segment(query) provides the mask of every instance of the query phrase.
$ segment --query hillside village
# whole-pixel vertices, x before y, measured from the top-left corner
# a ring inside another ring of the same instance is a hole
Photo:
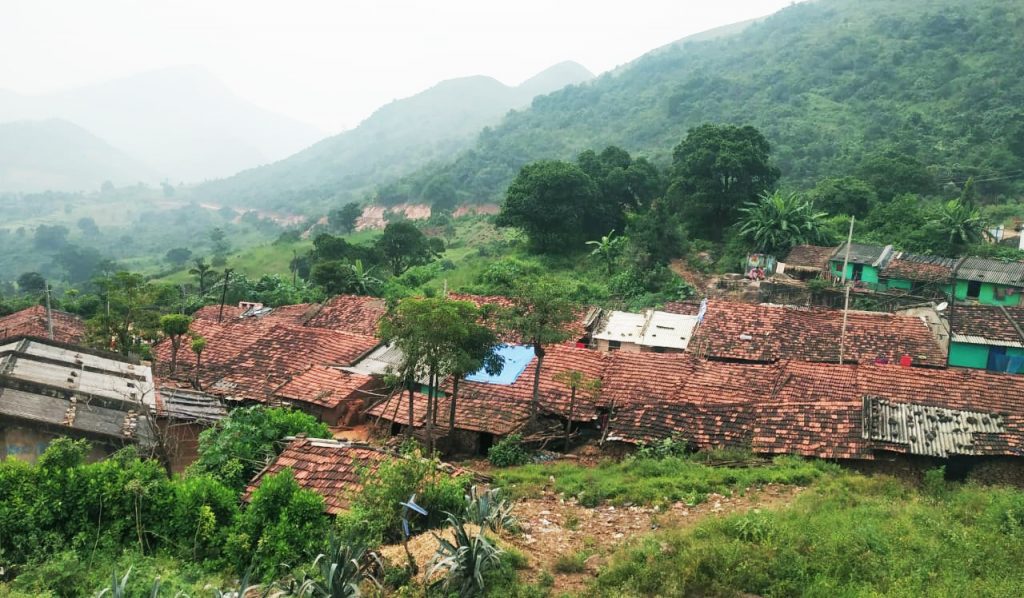
[[[99,0],[75,12],[24,5],[8,16],[18,69],[1,65],[0,146],[0,598],[361,598],[467,598],[897,596],[1024,596],[1024,61],[1024,4],[1000,0],[823,0],[769,3],[650,3],[627,10],[590,3],[382,7],[372,3],[173,5],[145,15]],[[65,43],[57,13],[90,39],[89,53]]]
[[[798,246],[765,279],[777,280],[786,274],[815,272],[818,280],[842,281],[842,262],[855,293],[891,292],[927,300],[888,313],[741,302],[725,299],[670,303],[642,314],[580,306],[563,342],[548,347],[539,381],[541,419],[530,422],[530,402],[537,360],[532,346],[512,337],[495,349],[506,361],[499,373],[471,372],[462,383],[458,403],[451,403],[452,378],[441,378],[433,390],[426,379],[406,395],[393,380],[403,358],[400,348],[379,340],[379,322],[389,311],[383,299],[341,294],[320,304],[207,306],[193,314],[187,334],[206,339],[203,352],[180,351],[173,370],[170,338],[154,346],[152,363],[131,362],[76,345],[85,335],[84,325],[72,315],[38,306],[0,319],[3,342],[5,389],[0,405],[6,419],[1,454],[34,460],[54,433],[98,440],[111,451],[129,442],[160,455],[173,471],[183,472],[195,455],[198,431],[237,407],[255,404],[300,409],[330,426],[339,441],[333,459],[346,459],[345,451],[362,451],[365,438],[388,445],[388,437],[411,433],[422,438],[428,394],[434,393],[443,421],[451,413],[453,426],[439,425],[438,449],[451,458],[482,456],[500,439],[516,433],[528,443],[545,444],[571,429],[571,445],[645,445],[673,438],[697,449],[745,447],[759,454],[789,454],[830,459],[892,462],[922,458],[950,459],[967,468],[993,458],[1021,457],[1024,428],[1024,369],[1024,307],[1016,306],[1024,287],[1024,265],[975,258],[947,259],[910,255],[882,247],[855,244],[849,248]],[[567,370],[600,381],[600,390],[570,398],[571,389],[557,380]],[[451,293],[446,299],[509,310],[509,298]],[[93,410],[118,425],[91,425],[88,413]],[[301,460],[303,441],[297,440],[286,460]],[[315,476],[299,481],[317,490]],[[93,405],[91,396],[113,402]]]

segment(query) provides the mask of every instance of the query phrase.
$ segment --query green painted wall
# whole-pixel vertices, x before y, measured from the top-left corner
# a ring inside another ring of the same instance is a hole
[[[990,283],[982,283],[977,300],[980,304],[991,305],[1016,306],[1020,304],[1021,293],[1024,289],[1016,288],[1014,293],[1005,295],[1002,299],[996,299],[995,294],[997,286],[1006,289],[1014,288]],[[967,300],[968,281],[962,280],[956,280],[956,296],[957,300]]]
[[[877,268],[864,264],[862,270],[861,281],[867,283],[873,283],[877,284],[879,281],[879,272]],[[842,277],[842,260],[830,262],[831,271],[836,277]],[[847,279],[853,279],[854,263],[847,263]]]
[[[954,366],[985,369],[987,366],[989,349],[987,345],[981,345],[955,342],[951,342],[949,350],[949,364]]]
[[[949,352],[949,364],[953,366],[966,367],[982,369],[986,369],[988,364],[989,350],[989,346],[985,345],[955,342],[951,342]],[[1009,356],[1024,356],[1024,348],[1008,347],[1005,352]]]
[[[902,279],[897,279],[891,278],[886,281],[886,287],[892,289],[896,289],[909,290],[912,288],[912,284],[910,280]]]

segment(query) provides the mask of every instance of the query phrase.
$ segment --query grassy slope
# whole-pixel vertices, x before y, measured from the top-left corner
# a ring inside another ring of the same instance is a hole
[[[619,552],[597,580],[592,596],[729,596],[743,593],[767,596],[1024,596],[1024,574],[1018,565],[1024,557],[1024,493],[1014,489],[947,484],[938,479],[921,490],[888,476],[871,477],[844,474],[824,479],[786,509],[745,514],[702,523],[695,528],[656,532]]]

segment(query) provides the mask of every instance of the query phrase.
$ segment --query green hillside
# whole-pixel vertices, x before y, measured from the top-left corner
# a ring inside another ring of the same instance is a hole
[[[564,62],[547,69],[516,87],[510,87],[490,77],[476,76],[444,81],[416,95],[387,104],[354,129],[326,139],[284,160],[242,172],[232,177],[203,184],[193,190],[193,196],[205,201],[295,211],[307,206],[322,210],[325,200],[348,201],[360,198],[358,193],[379,183],[405,175],[430,162],[451,156],[472,145],[474,137],[484,126],[497,123],[508,110],[528,105],[532,98],[590,78],[592,74],[576,63]]]
[[[614,144],[666,164],[671,150],[691,128],[706,122],[752,124],[772,142],[774,159],[783,173],[783,185],[807,187],[826,175],[862,174],[871,155],[891,150],[918,158],[940,184],[976,175],[982,196],[1010,195],[1024,188],[1020,176],[1024,170],[1024,59],[1024,3],[1001,0],[980,0],[968,3],[952,0],[822,0],[793,5],[734,34],[703,41],[686,40],[655,51],[588,84],[573,86],[534,100],[530,109],[509,114],[499,126],[481,132],[475,147],[444,166],[424,169],[403,182],[413,196],[440,174],[455,182],[465,201],[499,200],[511,178],[525,162],[545,158],[569,158],[583,150]]]

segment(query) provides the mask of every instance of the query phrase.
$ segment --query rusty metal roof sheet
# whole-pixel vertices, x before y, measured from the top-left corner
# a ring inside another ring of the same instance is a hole
[[[1024,262],[1004,262],[996,260],[974,257],[969,257],[963,259],[955,271],[955,277],[959,280],[986,282],[1002,285],[1024,287]]]

